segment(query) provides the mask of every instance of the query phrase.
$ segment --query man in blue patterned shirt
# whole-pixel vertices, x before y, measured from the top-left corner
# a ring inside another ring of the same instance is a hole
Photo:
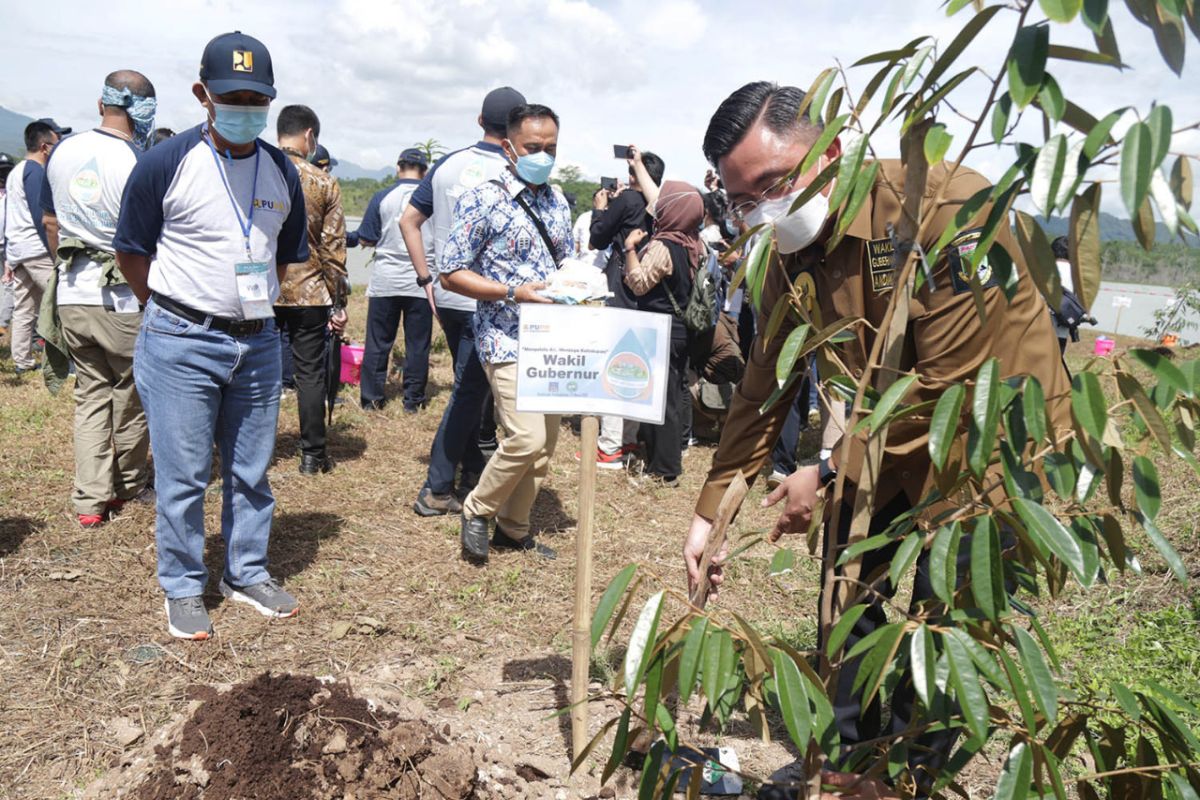
[[[463,558],[475,564],[486,563],[489,550],[488,531],[491,518],[497,521],[491,548],[533,551],[546,558],[555,558],[554,550],[535,542],[529,526],[530,511],[555,448],[560,420],[558,416],[516,412],[518,303],[548,301],[538,293],[561,260],[574,251],[570,215],[566,201],[548,185],[557,149],[558,117],[547,106],[528,104],[515,107],[508,116],[507,137],[501,145],[509,165],[498,180],[486,182],[463,194],[456,207],[452,229],[440,265],[443,287],[479,301],[476,316],[477,349],[493,393],[497,418],[504,435],[473,491],[464,500],[461,537]]]

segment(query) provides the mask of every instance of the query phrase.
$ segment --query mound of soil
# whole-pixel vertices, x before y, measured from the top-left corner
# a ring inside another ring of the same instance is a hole
[[[263,673],[254,679],[222,691],[205,688],[198,692],[199,704],[171,738],[157,745],[145,777],[125,796],[139,800],[158,800],[167,796],[184,800],[312,800],[434,797],[465,800],[475,794],[476,770],[470,750],[446,740],[424,721],[400,719],[397,714],[373,708],[367,700],[354,695],[347,684],[323,682],[312,676]]]

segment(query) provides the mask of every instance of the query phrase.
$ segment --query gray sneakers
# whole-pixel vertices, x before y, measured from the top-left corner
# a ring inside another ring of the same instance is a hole
[[[219,585],[219,590],[223,596],[234,601],[248,604],[265,616],[276,618],[286,618],[294,615],[298,610],[298,601],[281,587],[273,578],[260,583],[244,587],[236,587],[222,579]]]
[[[206,610],[201,595],[174,599],[168,598],[165,601],[169,632],[173,637],[190,640],[205,640],[212,636],[213,632],[210,619]]]

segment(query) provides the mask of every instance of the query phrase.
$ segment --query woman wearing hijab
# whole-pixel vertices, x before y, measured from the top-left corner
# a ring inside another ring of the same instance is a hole
[[[640,229],[631,232],[624,243],[626,259],[624,282],[635,296],[638,310],[668,314],[672,317],[670,365],[663,425],[642,425],[642,437],[646,446],[646,473],[661,480],[666,486],[675,486],[682,471],[682,432],[685,421],[683,412],[689,335],[677,311],[686,307],[695,273],[705,262],[706,251],[699,234],[704,215],[703,201],[699,191],[688,183],[667,180],[663,185],[646,192],[649,212],[654,219],[654,232],[641,248],[648,235]],[[636,150],[631,160],[635,170],[642,168]],[[638,175],[643,188],[654,183]]]

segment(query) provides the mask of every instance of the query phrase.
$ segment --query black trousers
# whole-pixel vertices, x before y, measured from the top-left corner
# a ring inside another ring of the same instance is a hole
[[[301,452],[306,455],[323,456],[326,450],[326,425],[325,418],[326,378],[325,355],[331,306],[275,306],[276,325],[286,332],[290,341],[299,414]]]
[[[682,472],[682,441],[685,412],[682,399],[685,389],[687,358],[687,338],[672,337],[671,345],[664,422],[660,425],[641,424],[641,436],[646,448],[646,473],[665,478],[677,478]]]
[[[842,753],[846,754],[849,746],[905,731],[920,711],[911,675],[903,675],[890,700],[891,719],[884,725],[879,694],[864,709],[862,699],[869,687],[852,688],[864,656],[859,656],[842,664],[833,698],[834,717],[843,743]],[[846,641],[843,652],[847,652],[859,641],[887,623],[883,603],[894,596],[896,589],[886,577],[886,571],[902,540],[898,539],[895,545],[863,554],[860,580],[866,583],[871,574],[882,573],[883,577],[873,584],[879,592],[856,623]],[[937,772],[944,766],[958,736],[957,729],[921,734],[910,747],[908,760],[910,771],[920,787],[931,785]],[[928,574],[929,549],[919,555],[910,611],[915,613],[922,604],[928,611],[930,602],[937,603]],[[910,510],[911,504],[902,493],[872,518],[869,531],[871,536],[883,533],[896,517]],[[852,503],[845,503],[841,510],[837,540],[840,546],[847,544],[853,512]],[[970,536],[965,533],[959,545],[957,565],[959,582],[964,578],[970,560]],[[840,767],[849,768],[847,755],[842,755]],[[834,574],[843,575],[843,569],[839,567]],[[857,751],[848,755],[855,757],[860,755]]]
[[[403,405],[411,410],[424,406],[427,402],[426,392],[428,376],[433,314],[426,297],[372,297],[368,299],[367,331],[361,372],[360,397],[363,407],[384,400],[389,357],[402,321],[404,330]]]

